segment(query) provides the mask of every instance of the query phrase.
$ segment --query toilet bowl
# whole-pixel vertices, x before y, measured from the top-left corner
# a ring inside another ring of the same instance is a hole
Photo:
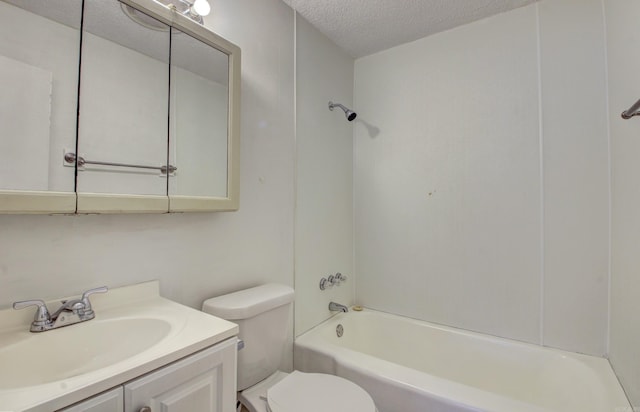
[[[239,337],[244,343],[244,348],[238,352],[238,399],[247,410],[254,412],[376,412],[375,404],[369,394],[356,384],[343,378],[327,374],[298,372],[286,373],[278,370],[282,360],[287,341],[294,291],[290,287],[276,284],[264,285],[208,299],[203,304],[203,311],[239,324]]]

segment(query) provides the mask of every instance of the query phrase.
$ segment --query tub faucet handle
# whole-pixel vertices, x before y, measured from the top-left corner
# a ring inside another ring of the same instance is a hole
[[[338,272],[334,275],[331,275],[326,278],[322,278],[319,285],[321,290],[324,290],[335,285],[340,285],[340,283],[347,280],[347,277]]]
[[[347,276],[344,275],[338,272],[333,276],[335,285],[336,284],[340,284],[342,282],[347,280]]]
[[[325,290],[328,288],[333,286],[333,276],[329,276],[328,278],[322,277],[319,284],[320,290]]]

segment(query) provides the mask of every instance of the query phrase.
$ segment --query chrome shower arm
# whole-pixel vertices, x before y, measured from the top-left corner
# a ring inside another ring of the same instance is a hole
[[[348,110],[350,110],[347,107],[339,103],[334,103],[330,101],[329,104],[329,110],[333,111],[334,107],[338,107],[342,109],[342,110],[346,112]]]
[[[352,121],[357,117],[357,113],[356,113],[350,109],[343,105],[339,103],[334,103],[331,101],[329,101],[328,105],[329,111],[333,111],[334,107],[338,107],[342,109],[343,110],[348,121]]]

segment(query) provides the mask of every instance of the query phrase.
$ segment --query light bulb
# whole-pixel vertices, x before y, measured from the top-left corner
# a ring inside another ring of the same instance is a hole
[[[201,16],[206,16],[210,13],[211,9],[211,7],[207,0],[195,0],[193,4],[192,8],[194,12]]]

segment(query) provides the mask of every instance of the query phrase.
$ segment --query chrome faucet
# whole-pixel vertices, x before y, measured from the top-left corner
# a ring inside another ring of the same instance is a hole
[[[41,300],[32,300],[13,302],[13,308],[17,310],[32,306],[38,306],[30,329],[31,332],[41,332],[58,328],[81,322],[90,320],[95,317],[95,313],[92,308],[89,296],[95,293],[104,293],[108,291],[107,286],[97,288],[88,290],[83,293],[81,298],[66,301],[62,301],[62,305],[52,314],[49,313],[45,303]]]
[[[347,306],[338,303],[332,302],[330,302],[328,307],[330,311],[335,311],[348,312],[348,310]]]

